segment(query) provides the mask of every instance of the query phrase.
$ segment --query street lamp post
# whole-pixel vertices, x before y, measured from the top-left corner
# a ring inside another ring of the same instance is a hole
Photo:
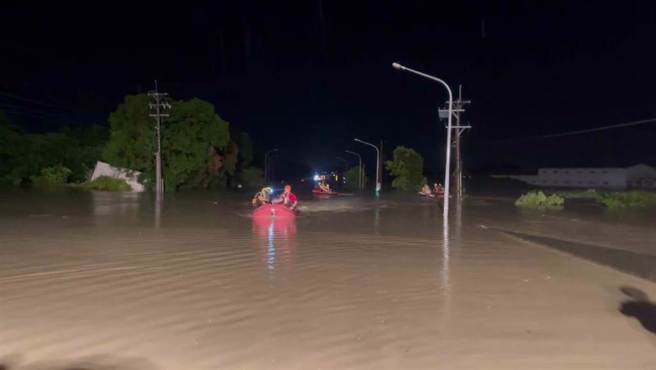
[[[450,163],[452,123],[453,107],[453,98],[451,89],[446,82],[438,78],[403,66],[398,63],[393,63],[392,66],[396,69],[403,71],[407,71],[440,83],[447,89],[449,98],[447,131],[446,148],[445,178],[445,192],[444,199],[443,216],[446,221],[448,215],[450,188]]]
[[[269,177],[268,162],[270,152],[271,153],[276,152],[278,151],[277,147],[276,149],[268,150],[270,151],[265,152],[264,161],[264,179],[268,186]]]
[[[359,167],[358,165],[359,170],[358,175],[358,188],[361,192],[362,188],[362,160],[360,154],[357,153],[352,151],[346,150],[345,151],[346,153],[357,156],[359,161]]]
[[[373,147],[376,151],[377,164],[376,167],[376,186],[375,190],[377,194],[381,189],[380,176],[380,151],[378,147],[372,143],[366,142],[357,138],[354,138],[354,141],[363,144]]]

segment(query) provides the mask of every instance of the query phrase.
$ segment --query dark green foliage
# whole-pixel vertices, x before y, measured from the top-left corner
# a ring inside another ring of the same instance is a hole
[[[26,135],[12,125],[7,119],[3,112],[0,112],[0,181],[7,184],[15,185],[19,185],[25,180],[29,179],[30,176],[38,174],[38,169],[32,168],[31,164],[28,160],[31,149],[31,144]]]
[[[107,130],[98,126],[73,129],[67,128],[59,132],[35,135],[27,134],[14,127],[0,115],[0,182],[15,185],[30,184],[33,179],[39,179],[42,175],[42,170],[51,167],[62,166],[68,168],[71,172],[68,180],[74,182],[84,181],[100,156],[100,152],[106,139]]]
[[[31,181],[33,186],[38,187],[44,188],[48,188],[64,186],[68,181],[68,179],[71,174],[71,170],[61,165],[51,167],[43,168],[38,176],[32,176]]]
[[[612,210],[633,209],[642,209],[656,207],[656,194],[642,191],[630,191],[626,192],[610,192],[600,193],[599,202],[603,204],[608,208]]]
[[[259,168],[255,167],[247,167],[242,170],[239,176],[240,177],[240,181],[243,186],[248,189],[259,189],[265,185],[264,180],[263,174],[263,170]]]
[[[401,146],[397,146],[393,153],[393,161],[386,161],[386,166],[391,175],[395,177],[392,183],[393,188],[398,189],[404,192],[417,192],[427,182],[423,174],[423,159],[421,155],[412,149]]]
[[[344,174],[346,181],[345,188],[352,191],[356,190],[360,190],[358,189],[359,181],[358,183],[359,172],[359,168],[360,167],[356,166],[351,168]],[[366,174],[363,179],[364,183],[363,186],[366,187],[367,181],[367,179]]]
[[[237,144],[239,148],[239,153],[238,157],[241,167],[244,168],[248,167],[252,163],[254,156],[253,147],[253,143],[250,137],[247,132],[242,132],[239,136]]]
[[[161,127],[161,144],[163,167],[163,174],[167,191],[174,191],[181,188],[220,186],[225,184],[225,177],[222,173],[226,167],[234,173],[234,166],[224,163],[225,159],[221,153],[227,149],[230,139],[228,123],[224,121],[215,113],[213,105],[200,99],[174,102],[170,117],[163,121]],[[110,116],[110,138],[102,156],[109,164],[143,172],[146,183],[154,184],[154,160],[155,144],[153,119],[149,117],[148,96],[144,95],[126,96],[124,102]]]
[[[642,191],[614,192],[609,192],[597,191],[593,189],[591,189],[584,191],[571,191],[558,193],[566,199],[586,199],[593,200],[611,210],[645,209],[646,208],[656,207],[656,194],[648,192]]]
[[[148,180],[153,184],[155,142],[154,137],[154,126],[153,119],[149,117],[149,98],[146,94],[139,95],[127,95],[124,100],[109,117],[110,131],[109,139],[103,151],[103,159],[113,165],[143,172]]]
[[[214,185],[220,186],[225,183],[216,171],[227,170],[233,176],[236,163],[236,159],[224,158],[222,166],[214,165],[219,152],[226,150],[230,141],[229,124],[221,119],[215,112],[212,104],[199,99],[193,99],[188,101],[174,103],[170,119],[166,121],[162,139],[162,149],[164,165],[165,182],[167,190],[174,190],[181,187],[208,187]]]
[[[82,188],[86,190],[107,191],[131,191],[131,187],[126,181],[122,179],[118,179],[107,176],[101,176],[92,181],[86,182],[82,184]]]

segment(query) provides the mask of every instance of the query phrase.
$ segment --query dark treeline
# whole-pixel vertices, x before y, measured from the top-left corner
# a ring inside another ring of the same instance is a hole
[[[35,134],[25,131],[0,111],[0,184],[6,186],[49,186],[82,183],[88,180],[97,161],[102,160],[112,165],[142,172],[142,180],[149,188],[153,184],[155,139],[153,119],[149,115],[148,96],[143,95],[126,96],[123,102],[110,114],[107,124],[93,124],[62,128],[52,132]],[[216,113],[212,104],[198,98],[184,101],[173,101],[170,116],[162,126],[162,136],[161,143],[165,184],[168,191],[196,188],[225,188],[242,184],[247,187],[259,186],[262,182],[262,171],[254,166],[254,145],[248,134],[220,118]]]

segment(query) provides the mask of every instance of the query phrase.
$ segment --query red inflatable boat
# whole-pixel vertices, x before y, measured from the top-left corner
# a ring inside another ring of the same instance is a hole
[[[269,219],[274,218],[280,220],[287,220],[294,219],[296,215],[294,211],[288,208],[281,204],[266,204],[259,207],[253,211],[252,217],[257,220],[262,219]]]
[[[329,191],[329,192],[322,190],[318,188],[316,188],[312,190],[313,195],[324,196],[333,196],[338,195],[338,193],[333,191]]]

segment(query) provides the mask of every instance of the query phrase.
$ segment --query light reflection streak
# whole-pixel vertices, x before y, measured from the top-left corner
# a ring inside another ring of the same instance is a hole
[[[262,262],[264,268],[267,273],[272,273],[283,267],[292,267],[296,250],[296,227],[295,220],[291,219],[287,219],[266,218],[264,219],[253,219],[253,233],[255,238],[261,241],[258,251],[259,258]]]
[[[267,260],[267,269],[272,272],[275,268],[276,251],[274,243],[275,236],[274,231],[274,221],[272,220],[268,228],[268,237]]]

